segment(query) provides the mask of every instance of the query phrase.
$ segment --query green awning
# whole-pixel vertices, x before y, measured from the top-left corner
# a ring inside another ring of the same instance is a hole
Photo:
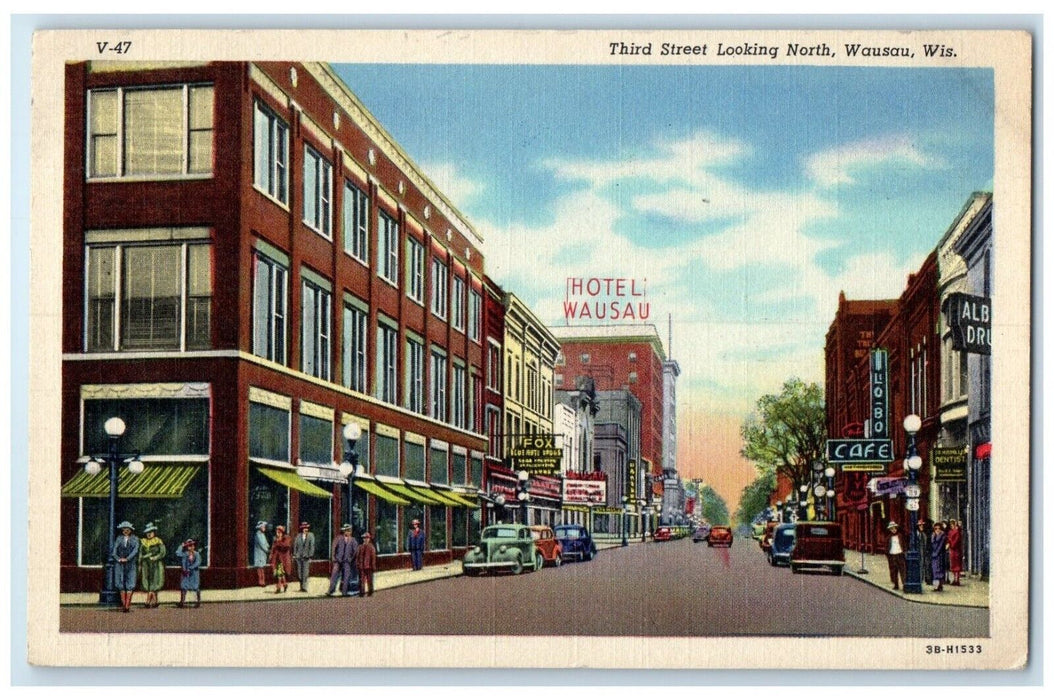
[[[332,493],[318,487],[301,477],[293,471],[278,468],[262,467],[257,467],[258,471],[269,478],[282,485],[308,495],[321,498],[328,498],[332,497]]]
[[[373,480],[355,479],[354,484],[354,488],[359,488],[381,499],[394,504],[406,506],[411,504],[411,501],[404,498],[390,491]]]
[[[429,505],[443,505],[439,500],[421,490],[399,483],[379,482],[386,488],[398,494],[417,502]]]
[[[132,474],[126,465],[119,468],[117,494],[121,498],[181,498],[188,485],[198,472],[200,465],[149,465],[138,475]],[[98,474],[91,475],[82,470],[64,485],[61,492],[63,497],[98,498],[109,496],[109,468],[105,466]]]
[[[454,501],[461,507],[476,508],[480,507],[478,502],[474,501],[466,495],[451,491],[437,491],[443,496]]]
[[[437,500],[443,505],[454,507],[464,507],[464,504],[452,498],[449,492],[437,489],[429,488],[427,490],[427,494]],[[419,487],[414,487],[420,490],[426,490]]]

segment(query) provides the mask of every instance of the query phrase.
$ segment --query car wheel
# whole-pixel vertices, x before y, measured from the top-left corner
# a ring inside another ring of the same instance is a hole
[[[535,556],[535,566],[534,570],[538,571],[542,569],[544,565],[544,561],[543,557],[541,553],[537,553]]]
[[[524,569],[523,563],[520,555],[517,553],[513,561],[511,569],[511,574],[518,575],[522,573]]]
[[[771,555],[768,555],[768,560],[770,565],[773,566],[777,566],[775,558]]]
[[[831,569],[832,573],[837,576],[841,576],[842,574],[843,567],[841,566],[832,566]]]
[[[791,563],[790,566],[791,572],[796,574],[800,572],[800,569],[798,565]]]
[[[712,543],[708,541],[707,544],[708,547],[713,547],[713,543]]]
[[[586,552],[585,557],[586,561],[592,561],[596,553],[595,550],[591,549]]]
[[[553,563],[554,567],[560,567],[562,564],[562,553],[557,550]]]

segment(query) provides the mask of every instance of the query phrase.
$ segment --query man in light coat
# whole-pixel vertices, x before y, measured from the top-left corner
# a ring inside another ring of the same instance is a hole
[[[300,592],[308,592],[308,583],[310,563],[315,553],[315,536],[310,531],[310,524],[306,521],[300,523],[300,534],[295,538],[292,552],[295,563],[300,584]]]

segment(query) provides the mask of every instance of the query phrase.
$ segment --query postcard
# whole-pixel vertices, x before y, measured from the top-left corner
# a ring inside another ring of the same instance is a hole
[[[33,46],[29,662],[45,666],[345,666],[336,639],[367,667],[711,669],[1020,669],[1028,662],[1032,38],[1026,32],[925,30],[227,31],[41,31]],[[290,654],[268,652],[280,637]]]

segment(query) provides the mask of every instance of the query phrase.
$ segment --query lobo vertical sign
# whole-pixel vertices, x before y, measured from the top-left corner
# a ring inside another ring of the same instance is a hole
[[[875,348],[871,350],[870,367],[871,420],[870,425],[870,437],[877,439],[889,439],[888,412],[888,354],[885,348]]]

